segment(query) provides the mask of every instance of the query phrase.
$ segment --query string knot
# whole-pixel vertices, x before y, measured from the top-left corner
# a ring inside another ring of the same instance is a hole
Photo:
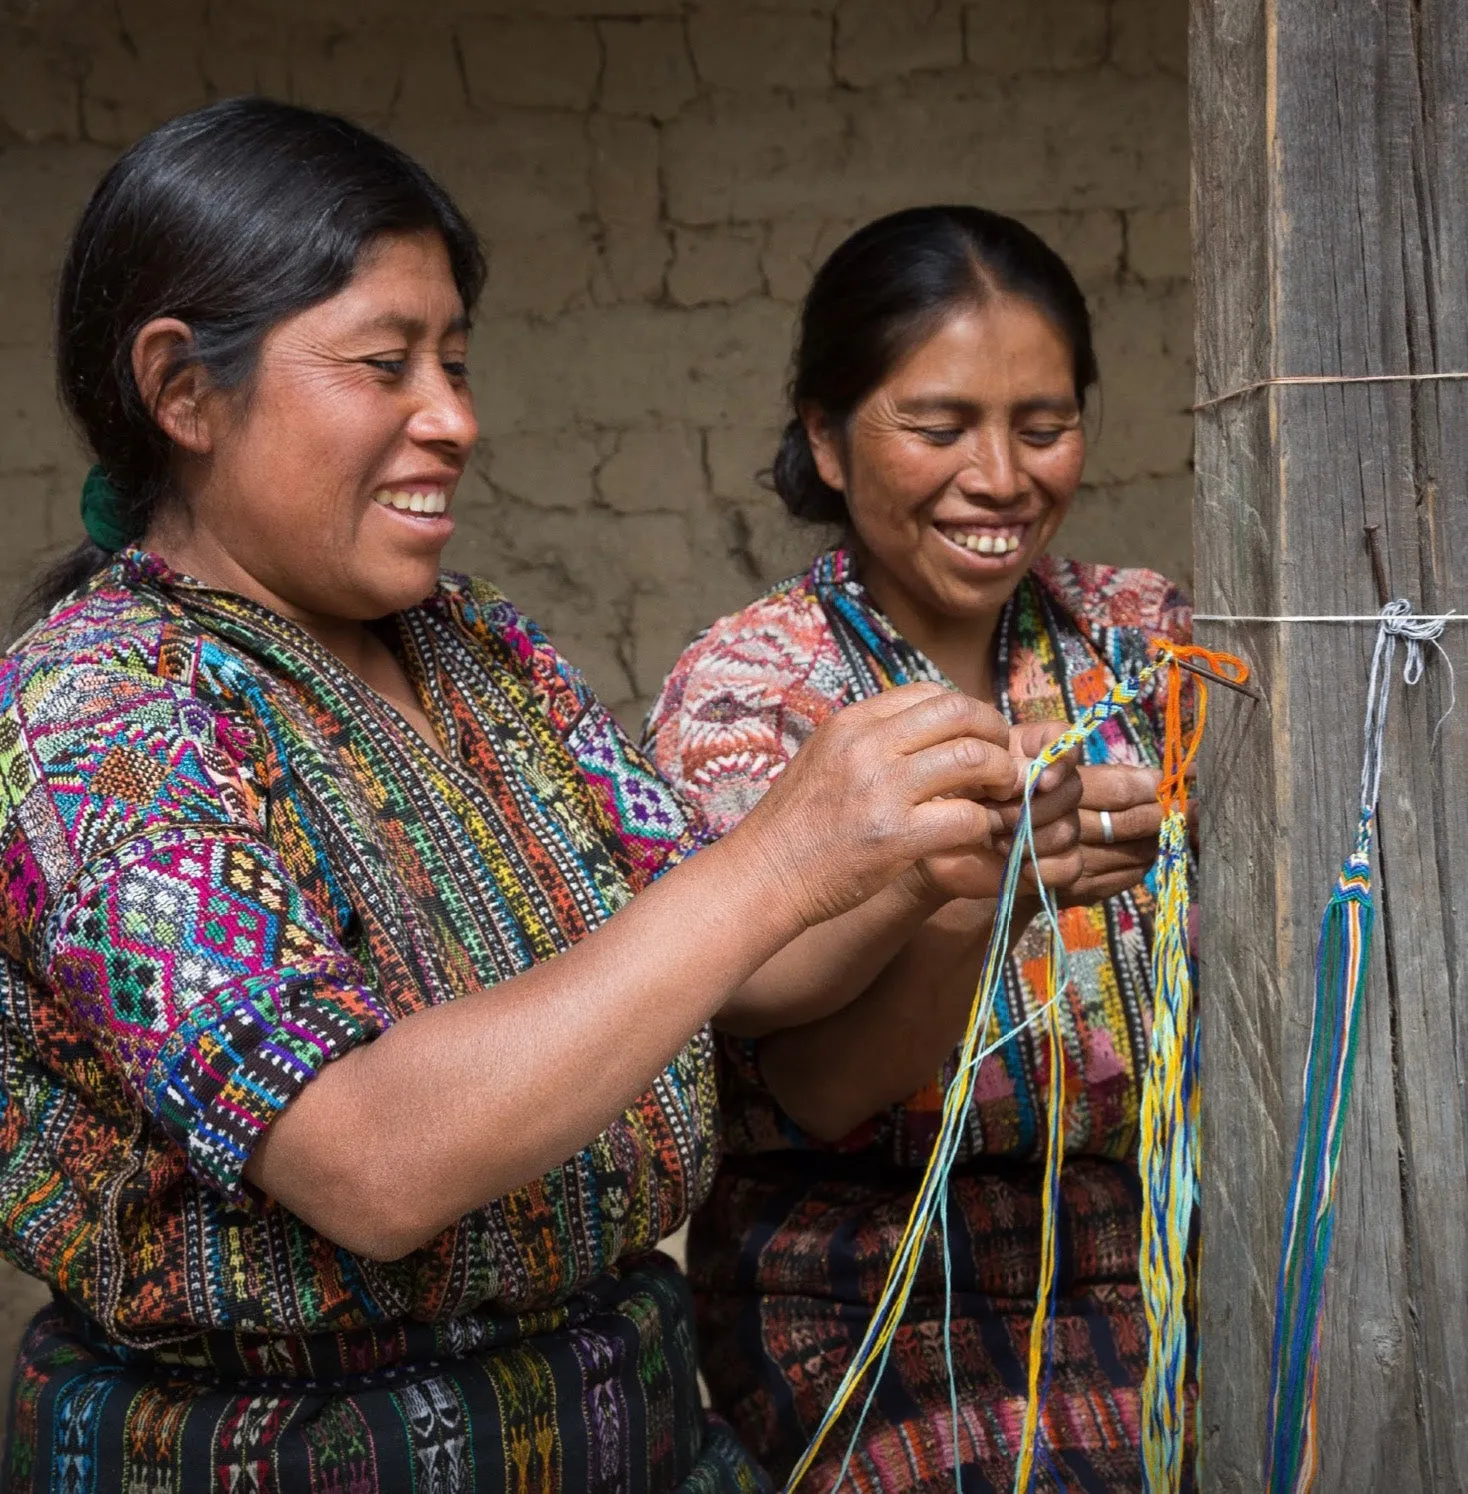
[[[1430,643],[1447,659],[1440,641],[1448,620],[1454,613],[1426,616],[1416,615],[1408,599],[1399,599],[1386,604],[1380,611],[1380,626],[1387,634],[1404,639],[1407,644],[1402,678],[1405,684],[1414,685],[1420,681],[1425,668],[1424,643]]]
[[[1165,815],[1174,811],[1185,815],[1187,807],[1187,777],[1198,752],[1206,719],[1208,678],[1212,678],[1224,684],[1244,685],[1252,673],[1247,662],[1233,655],[1182,643],[1161,636],[1151,640],[1160,665],[1167,669],[1167,692],[1164,710],[1164,731],[1162,775],[1156,794]],[[1195,710],[1191,733],[1185,741],[1181,716],[1182,670],[1188,669],[1195,684]]]
[[[1424,644],[1430,644],[1442,657],[1448,669],[1449,703],[1434,730],[1434,739],[1455,704],[1455,682],[1452,664],[1440,641],[1446,624],[1456,613],[1422,616],[1415,614],[1409,600],[1399,599],[1385,604],[1380,611],[1368,689],[1358,842],[1358,847],[1370,845],[1373,819],[1378,800],[1391,670],[1398,638],[1405,642],[1403,682],[1410,687],[1421,681],[1425,668]]]

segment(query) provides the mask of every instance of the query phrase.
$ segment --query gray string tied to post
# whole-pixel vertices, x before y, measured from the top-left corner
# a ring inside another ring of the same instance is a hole
[[[1449,704],[1434,727],[1433,742],[1455,706],[1455,678],[1452,662],[1441,642],[1448,619],[1456,614],[1416,615],[1409,600],[1399,599],[1382,606],[1371,669],[1367,707],[1361,805],[1363,812],[1374,812],[1379,793],[1382,753],[1390,678],[1398,638],[1406,642],[1402,676],[1404,685],[1412,686],[1421,681],[1425,668],[1424,644],[1431,644],[1442,658],[1448,670]]]

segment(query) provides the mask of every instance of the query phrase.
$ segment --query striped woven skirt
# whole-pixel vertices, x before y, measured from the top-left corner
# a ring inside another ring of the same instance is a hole
[[[686,1282],[665,1258],[653,1256],[607,1278],[541,1324],[480,1316],[304,1338],[269,1338],[217,1333],[154,1354],[118,1347],[68,1305],[58,1302],[40,1312],[23,1341],[13,1386],[3,1494],[185,1494],[246,1489],[252,1494],[477,1494],[481,1491],[636,1491],[721,1494],[769,1488],[728,1428],[701,1409]]]
[[[691,1225],[689,1257],[706,1376],[714,1403],[773,1477],[783,1479],[815,1430],[865,1332],[912,1204],[915,1176],[861,1159],[811,1151],[728,1157],[710,1199]],[[1010,1491],[1026,1403],[1029,1334],[1037,1284],[1041,1219],[1039,1168],[959,1168],[952,1177],[949,1212],[952,1283],[950,1343],[959,1402],[956,1449],[944,1331],[944,1265],[935,1242],[925,1253],[915,1290],[858,1436],[856,1417],[871,1383],[864,1383],[800,1490],[817,1494],[834,1488],[849,1446],[853,1451],[840,1487],[861,1494],[897,1494],[901,1491]],[[1145,1368],[1147,1336],[1139,1285],[1140,1191],[1132,1165],[1075,1157],[1062,1172],[1063,1210],[1053,1356],[1041,1423],[1043,1438],[1032,1489],[1110,1494],[1140,1489],[1139,1389]]]

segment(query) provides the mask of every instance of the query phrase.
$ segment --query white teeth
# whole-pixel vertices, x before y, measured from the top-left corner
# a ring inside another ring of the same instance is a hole
[[[399,511],[432,515],[444,513],[447,507],[447,496],[441,491],[419,492],[405,492],[383,489],[373,495],[374,502]]]
[[[961,546],[975,553],[987,555],[1002,555],[1011,554],[1018,550],[1021,542],[1017,534],[996,534],[990,531],[976,532],[969,532],[949,533],[948,537]]]

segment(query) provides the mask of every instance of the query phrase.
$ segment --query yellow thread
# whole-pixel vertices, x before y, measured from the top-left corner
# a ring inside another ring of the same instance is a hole
[[[1049,996],[1047,1031],[1050,1078],[1047,1098],[1049,1118],[1047,1155],[1042,1196],[1044,1200],[1040,1271],[1030,1335],[1026,1409],[1014,1484],[1015,1494],[1028,1494],[1036,1451],[1041,1400],[1041,1380],[1045,1369],[1052,1316],[1052,1301],[1057,1261],[1057,1209],[1054,1205],[1063,1163],[1065,1091],[1065,1055],[1059,996],[1055,991],[1056,975],[1063,952],[1053,947],[1058,935],[1052,930],[1052,949],[1046,986]]]
[[[980,1060],[988,1050],[980,1048],[1005,966],[1010,915],[1025,854],[1034,855],[1033,844],[1022,831],[1015,835],[996,921],[960,1051],[957,1073],[944,1098],[939,1141],[929,1158],[881,1296],[873,1314],[874,1329],[859,1348],[817,1430],[786,1481],[786,1491],[793,1491],[813,1464],[833,1426],[847,1410],[862,1379],[883,1356],[896,1333],[912,1291],[935,1204],[934,1179],[944,1186],[953,1161],[953,1146],[973,1095]],[[1150,663],[1133,679],[1119,684],[1107,698],[1091,707],[1031,763],[1025,791],[1027,801],[1042,771],[1079,745],[1100,722],[1131,703],[1160,666]],[[1054,1021],[1057,963],[1065,958],[1053,907],[1048,905],[1053,938],[1047,1006]],[[1060,1077],[1058,1065],[1052,1067],[1052,1078]]]

